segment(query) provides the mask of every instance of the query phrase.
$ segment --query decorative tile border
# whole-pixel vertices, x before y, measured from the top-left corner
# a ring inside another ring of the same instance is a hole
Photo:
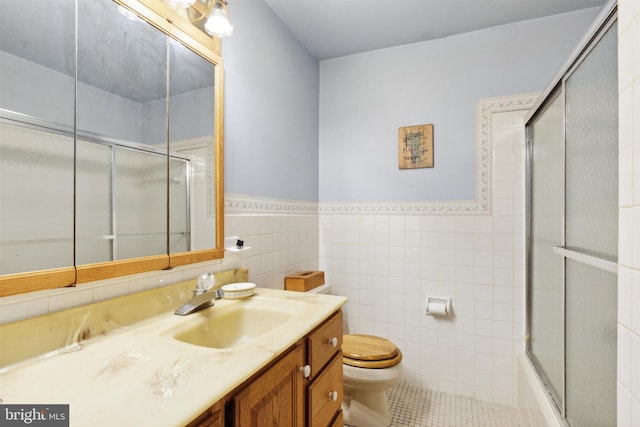
[[[207,209],[207,217],[212,219],[215,215],[215,172],[214,143],[213,136],[205,136],[184,140],[170,142],[171,151],[184,152],[188,155],[190,150],[202,149],[206,149],[205,155],[206,181],[206,195],[207,199],[206,203]]]
[[[285,214],[308,215],[318,215],[318,203],[286,199],[271,198],[234,193],[225,193],[224,206],[225,214]]]
[[[497,113],[531,109],[539,96],[539,92],[516,95],[481,99],[476,102],[476,138],[477,142],[476,159],[476,201],[417,202],[365,203],[327,202],[310,202],[269,198],[231,193],[225,193],[225,213],[262,213],[305,214],[406,215],[490,215],[492,211],[492,172],[491,121],[493,113]]]

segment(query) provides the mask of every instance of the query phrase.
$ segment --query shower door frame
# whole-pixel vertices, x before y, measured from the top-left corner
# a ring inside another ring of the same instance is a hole
[[[617,21],[617,0],[607,4],[601,11],[577,50],[562,69],[525,118],[525,170],[525,186],[526,276],[526,317],[525,321],[526,333],[526,354],[545,388],[548,397],[554,408],[560,416],[558,420],[565,426],[569,427],[566,417],[567,380],[566,375],[566,341],[566,328],[567,324],[566,313],[566,260],[570,259],[596,268],[618,274],[618,263],[570,250],[565,248],[566,242],[566,90],[565,86],[566,82],[607,32]],[[535,355],[531,350],[531,337],[532,287],[531,277],[532,255],[532,220],[531,216],[532,202],[532,188],[533,142],[532,127],[554,101],[561,97],[563,115],[562,128],[563,146],[562,144],[563,184],[561,245],[553,246],[553,253],[563,257],[561,274],[562,280],[562,293],[563,363],[561,387],[561,399],[557,394]]]
[[[526,156],[525,193],[526,263],[526,354],[543,384],[547,394],[556,410],[561,414],[564,425],[568,426],[565,420],[566,414],[565,406],[566,398],[566,378],[564,366],[561,386],[562,399],[559,398],[545,372],[535,355],[531,350],[531,336],[532,288],[531,284],[532,246],[532,220],[531,216],[532,202],[532,186],[533,144],[532,126],[539,117],[544,114],[552,103],[559,98],[562,103],[562,110],[565,111],[564,80],[555,85],[549,94],[545,96],[544,101],[531,110],[536,112],[525,119],[526,140],[525,151]],[[563,308],[562,315],[563,337],[563,356],[566,363],[566,288],[564,280],[566,274],[564,262],[561,268],[561,276],[563,280],[563,288],[561,304]],[[566,144],[563,143],[562,148],[563,177],[565,177],[566,167]],[[562,235],[562,245],[565,245],[565,223],[563,215],[561,237]],[[566,211],[564,189],[563,187],[562,208],[563,213]],[[563,140],[566,133],[566,127],[564,119],[562,125]]]

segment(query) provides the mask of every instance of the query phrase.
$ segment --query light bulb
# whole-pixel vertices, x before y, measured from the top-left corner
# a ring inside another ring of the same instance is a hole
[[[225,37],[229,36],[233,34],[233,27],[230,23],[226,14],[223,8],[217,3],[216,4],[206,20],[204,27],[207,32],[211,35],[218,37]]]
[[[180,8],[186,8],[191,6],[197,1],[195,0],[166,0],[166,1],[171,7]]]

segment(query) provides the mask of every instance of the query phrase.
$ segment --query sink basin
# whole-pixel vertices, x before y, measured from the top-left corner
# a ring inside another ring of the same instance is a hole
[[[225,301],[214,306],[188,316],[188,320],[174,329],[170,333],[174,339],[191,344],[216,349],[225,349],[240,346],[251,342],[272,331],[292,318],[301,311],[300,303],[294,301],[262,299],[255,299],[240,301]]]

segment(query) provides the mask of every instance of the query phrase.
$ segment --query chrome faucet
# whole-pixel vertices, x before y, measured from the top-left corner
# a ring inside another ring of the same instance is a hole
[[[198,277],[196,287],[193,291],[193,297],[179,308],[175,310],[175,314],[184,316],[214,305],[215,301],[223,297],[223,291],[220,289],[210,290],[215,284],[215,276],[211,273],[204,273]]]

